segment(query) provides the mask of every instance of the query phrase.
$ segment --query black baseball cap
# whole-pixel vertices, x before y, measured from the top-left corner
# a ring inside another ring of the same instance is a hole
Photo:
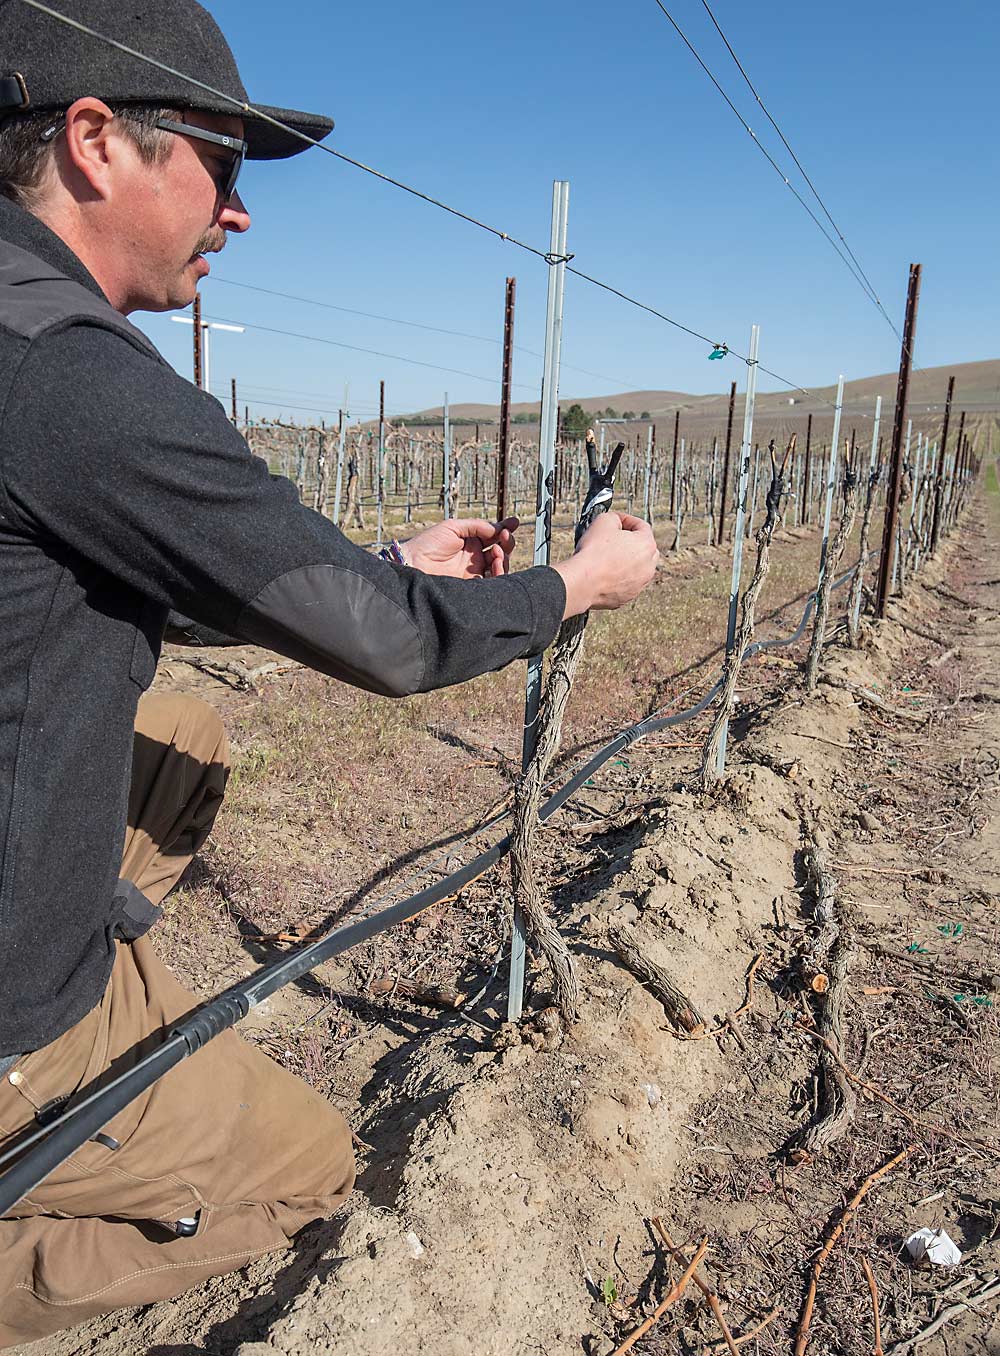
[[[47,7],[239,101],[239,107],[182,77],[156,67],[19,0],[0,0],[0,120],[14,112],[62,110],[83,96],[94,96],[110,104],[128,104],[209,111],[244,118],[248,159],[288,158],[307,148],[308,143],[260,119],[261,112],[318,141],[333,129],[333,120],[325,116],[261,104],[251,104],[231,50],[215,20],[197,0],[55,0]]]

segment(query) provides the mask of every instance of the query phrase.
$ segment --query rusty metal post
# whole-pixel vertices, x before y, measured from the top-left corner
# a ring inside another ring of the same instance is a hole
[[[895,547],[902,474],[903,434],[906,418],[906,410],[920,288],[921,264],[911,264],[910,271],[894,414],[881,555],[879,567],[875,614],[878,619],[884,619],[888,597]]]
[[[728,414],[721,493],[717,538],[717,544],[722,546],[724,538],[725,523],[728,505],[731,453],[732,433],[736,393],[736,382],[732,381],[731,386]]]
[[[202,331],[201,304],[200,294],[196,292],[193,302],[193,373],[195,386],[204,390],[204,379],[202,355]]]
[[[941,526],[941,506],[943,487],[943,471],[945,462],[951,410],[954,390],[955,378],[953,374],[949,378],[941,437],[935,473],[935,481],[934,502],[929,553],[933,555],[938,548]]]
[[[504,321],[504,331],[497,482],[497,521],[502,520],[506,515],[506,501],[510,432],[510,416],[513,340],[516,286],[516,278],[509,276],[506,280],[506,291]]]

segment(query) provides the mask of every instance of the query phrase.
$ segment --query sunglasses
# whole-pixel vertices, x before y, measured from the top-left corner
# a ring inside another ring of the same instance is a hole
[[[165,119],[158,119],[155,125],[160,129],[214,145],[223,147],[232,152],[232,159],[229,164],[221,167],[212,174],[224,204],[231,202],[248,149],[248,143],[244,140],[228,135],[216,133],[184,123],[180,123]]]

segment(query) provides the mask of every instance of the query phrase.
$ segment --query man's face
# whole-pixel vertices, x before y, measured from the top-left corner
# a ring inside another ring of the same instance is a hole
[[[122,248],[121,262],[127,268],[125,312],[140,310],[160,311],[185,307],[192,302],[200,280],[210,272],[208,256],[224,248],[228,232],[247,231],[251,220],[237,192],[228,202],[223,201],[223,187],[233,156],[225,147],[163,130],[167,148],[166,158],[151,164],[144,162],[135,147],[120,159],[116,180],[113,211],[116,240]],[[191,110],[171,117],[172,121],[239,138],[243,137],[243,122],[237,118]]]

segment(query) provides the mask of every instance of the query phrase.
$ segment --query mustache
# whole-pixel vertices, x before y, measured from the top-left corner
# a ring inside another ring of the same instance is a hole
[[[226,232],[215,229],[210,229],[204,233],[196,245],[192,257],[201,254],[218,253],[223,250],[227,242]]]

